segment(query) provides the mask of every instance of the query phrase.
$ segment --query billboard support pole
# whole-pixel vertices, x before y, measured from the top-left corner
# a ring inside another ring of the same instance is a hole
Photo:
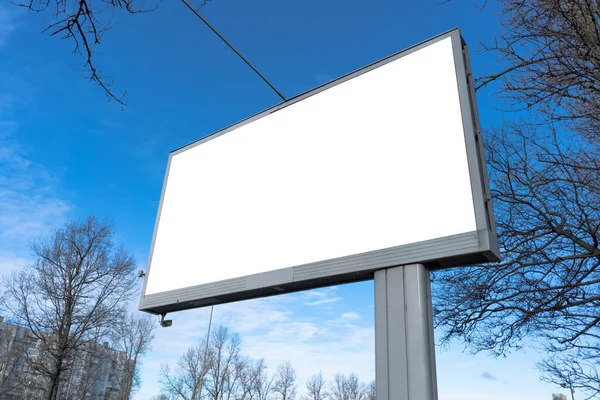
[[[375,271],[375,322],[376,386],[377,400],[437,400],[437,386],[430,281],[428,269],[421,264],[414,264]]]

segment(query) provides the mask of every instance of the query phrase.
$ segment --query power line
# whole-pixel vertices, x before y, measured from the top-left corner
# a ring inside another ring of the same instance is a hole
[[[187,0],[181,0],[196,16],[218,36],[221,40],[243,60],[272,90],[276,92],[279,97],[284,101],[288,100],[281,92],[276,89],[274,85],[273,85],[241,54],[238,50],[234,48],[232,44],[215,29],[195,8],[189,4]]]
[[[211,327],[212,323],[214,306],[211,306],[210,313],[208,328],[208,332],[206,338],[205,350],[204,350],[202,366],[200,381],[199,386],[198,398],[196,399],[201,399],[202,389],[204,382],[204,377],[207,373],[206,369],[207,357],[210,339]]]

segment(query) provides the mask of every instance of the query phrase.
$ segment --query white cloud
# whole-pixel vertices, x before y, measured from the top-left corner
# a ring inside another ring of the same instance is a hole
[[[372,317],[363,309],[353,309],[352,305],[357,299],[340,293],[348,293],[348,289],[327,288],[306,292],[302,292],[216,306],[214,310],[213,328],[223,324],[241,335],[243,354],[255,358],[264,358],[272,373],[282,361],[289,360],[297,371],[297,382],[300,395],[305,392],[305,382],[312,374],[322,371],[326,380],[331,380],[337,372],[348,374],[354,372],[359,374],[361,381],[368,382],[374,379],[375,362],[374,357],[374,332]],[[535,364],[533,359],[523,354],[514,354],[505,359],[495,359],[482,354],[475,356],[457,351],[442,351],[439,347],[436,352],[439,394],[440,400],[498,400],[507,398],[538,400],[547,399],[554,389],[540,382],[537,371],[527,367]],[[158,330],[153,352],[144,363],[142,371],[143,386],[136,400],[148,400],[159,392],[159,365],[167,361],[173,365],[189,346],[196,343],[207,331],[210,308],[204,308],[169,315],[174,321],[172,328]],[[325,300],[331,298],[340,298],[331,308],[306,306],[307,302]],[[511,380],[511,387],[506,387],[503,381],[493,381],[481,378],[482,371],[494,371],[495,376]],[[373,300],[371,293],[365,293],[365,302]]]
[[[57,225],[63,223],[70,209],[70,205],[58,195],[57,182],[55,177],[44,167],[29,160],[14,142],[12,143],[7,140],[0,140],[0,272],[6,272],[11,264],[15,266],[22,266],[29,255],[28,243],[31,238],[48,235]]]
[[[305,305],[309,305],[312,306],[325,304],[334,303],[338,302],[342,300],[342,298],[337,297],[335,298],[331,298],[309,302],[305,303]]]
[[[359,319],[360,317],[360,315],[354,312],[346,312],[341,315],[342,320],[343,319]]]
[[[0,272],[13,270],[11,269],[15,268],[21,268],[25,266],[30,262],[29,258],[7,251],[3,252],[3,254],[0,254]],[[2,250],[0,247],[0,253]]]
[[[325,289],[309,291],[303,293],[305,300],[304,305],[311,306],[321,305],[326,304],[336,303],[342,300],[342,298],[338,296],[333,295],[337,289],[334,285],[334,287],[325,288]]]
[[[58,180],[54,174],[44,166],[31,160],[17,140],[19,124],[10,117],[17,110],[27,106],[27,97],[14,95],[15,91],[8,89],[0,90],[0,274],[16,267],[21,267],[29,262],[29,241],[33,238],[47,235],[64,222],[71,206],[59,193]],[[27,84],[15,78],[10,80],[11,85],[23,86]],[[6,77],[11,75],[0,71],[0,77]],[[2,14],[3,7],[0,11],[0,27],[2,24]],[[25,87],[22,93],[32,92]]]
[[[282,361],[290,360],[297,372],[298,391],[304,392],[305,382],[312,374],[322,371],[325,379],[332,379],[336,372],[347,373],[356,372],[365,383],[374,379],[374,330],[372,324],[362,326],[354,320],[335,317],[327,318],[321,308],[309,307],[310,314],[299,308],[312,302],[333,299],[342,306],[345,300],[338,295],[335,287],[228,304],[214,307],[213,328],[221,324],[240,334],[243,354],[255,358],[264,358],[271,374]],[[178,313],[171,316],[174,321],[171,328],[158,330],[154,344],[154,351],[144,363],[142,374],[143,386],[136,400],[146,400],[159,393],[158,374],[160,364],[168,361],[172,366],[186,349],[206,334],[210,309],[206,308]]]
[[[321,320],[316,318],[306,321],[292,321],[275,327],[266,335],[249,335],[244,338],[248,352],[254,357],[264,357],[272,369],[283,360],[290,360],[298,371],[299,380],[303,380],[321,369],[325,377],[330,378],[337,372],[355,372],[360,374],[363,379],[372,378],[374,366],[374,331],[372,326],[363,327],[347,323],[341,323],[337,320]]]

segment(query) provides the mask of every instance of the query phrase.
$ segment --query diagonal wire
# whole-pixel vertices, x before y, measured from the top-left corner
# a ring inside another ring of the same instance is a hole
[[[196,16],[218,36],[221,40],[243,60],[272,90],[276,92],[279,97],[284,101],[287,100],[285,96],[274,87],[266,78],[236,49],[234,48],[232,44],[215,29],[195,8],[189,4],[187,0],[181,0]]]

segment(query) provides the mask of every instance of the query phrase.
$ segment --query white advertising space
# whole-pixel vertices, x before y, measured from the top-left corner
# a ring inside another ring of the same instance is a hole
[[[452,44],[450,37],[432,44],[216,137],[172,154],[152,251],[145,296],[319,261],[469,232],[477,230]]]

